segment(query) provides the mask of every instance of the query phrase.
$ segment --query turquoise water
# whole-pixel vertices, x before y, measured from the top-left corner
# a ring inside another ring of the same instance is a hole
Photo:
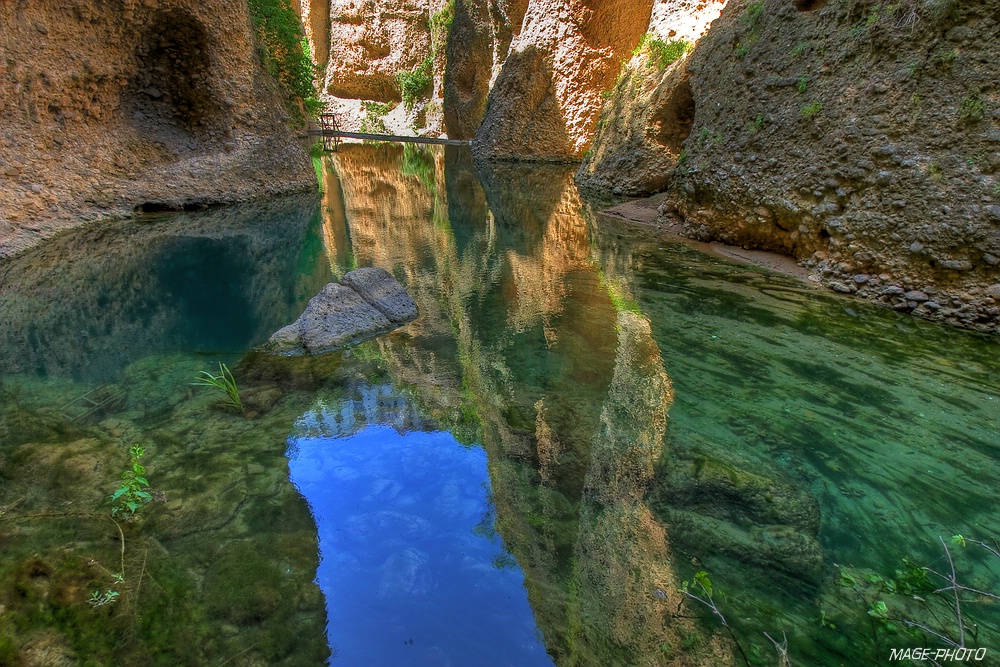
[[[566,169],[535,166],[476,165],[463,150],[350,145],[327,161],[323,196],[80,229],[0,266],[0,664],[216,664],[639,665],[777,663],[778,655],[763,633],[787,638],[792,665],[888,664],[890,648],[941,645],[926,633],[905,633],[907,620],[957,638],[954,608],[919,581],[919,565],[950,573],[946,547],[962,584],[987,594],[1000,592],[1000,560],[972,541],[1000,537],[996,508],[1000,467],[1000,369],[996,341],[904,317],[761,270],[713,258],[653,230],[602,218],[579,196]],[[271,359],[251,349],[297,316],[322,285],[353,267],[372,265],[391,270],[419,303],[420,318],[391,334],[315,359]],[[117,526],[107,514],[132,444],[143,445],[154,501]],[[964,591],[962,616],[979,624],[966,645],[1000,650],[998,606],[988,595]],[[222,361],[232,366],[248,411],[242,416],[191,381]],[[705,570],[732,635],[709,610],[677,590]],[[83,418],[73,400],[102,385],[108,403]],[[116,603],[92,608],[91,592],[118,591]]]

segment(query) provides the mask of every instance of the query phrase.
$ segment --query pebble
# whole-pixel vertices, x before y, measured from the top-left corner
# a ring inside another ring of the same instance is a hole
[[[903,296],[909,301],[921,303],[929,300],[928,295],[922,291],[918,290],[913,290],[906,292]]]

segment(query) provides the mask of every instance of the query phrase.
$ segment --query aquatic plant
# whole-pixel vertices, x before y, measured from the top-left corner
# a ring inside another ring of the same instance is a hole
[[[131,517],[142,506],[152,500],[152,495],[147,491],[149,484],[145,477],[145,468],[140,462],[141,457],[145,454],[145,450],[138,446],[132,446],[129,451],[131,455],[129,468],[121,473],[122,482],[118,489],[111,495],[113,506],[111,512],[113,517],[123,514],[127,517]]]
[[[687,598],[696,601],[707,607],[719,620],[728,633],[746,664],[751,665],[750,661],[741,644],[734,633],[726,618],[717,605],[713,597],[713,585],[707,572],[703,570],[695,574],[692,582],[684,581],[679,591]],[[787,657],[787,639],[784,648]],[[778,649],[779,645],[768,636]]]
[[[226,364],[220,362],[219,367],[220,371],[218,375],[213,374],[207,371],[201,371],[199,381],[190,384],[197,386],[208,386],[217,388],[225,393],[231,406],[237,409],[240,413],[244,413],[244,407],[241,400],[238,387],[234,378],[230,370]]]
[[[980,642],[979,633],[984,626],[972,618],[969,612],[970,607],[1000,601],[1000,595],[969,586],[960,581],[954,555],[945,540],[939,536],[939,541],[944,552],[947,569],[939,571],[927,566],[919,566],[904,557],[904,568],[896,570],[894,578],[884,578],[876,574],[867,574],[863,582],[846,570],[841,572],[840,585],[853,590],[864,605],[864,612],[871,624],[872,640],[876,648],[881,648],[882,638],[903,635],[947,646],[955,650],[970,651]],[[995,540],[992,544],[955,534],[950,541],[953,546],[964,549],[970,545],[977,546],[1000,560],[1000,545]]]

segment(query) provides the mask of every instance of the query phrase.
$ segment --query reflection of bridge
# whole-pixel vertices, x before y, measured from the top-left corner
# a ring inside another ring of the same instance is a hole
[[[322,137],[325,150],[329,152],[338,150],[341,138],[349,138],[367,140],[447,145],[470,145],[471,141],[463,140],[457,140],[429,137],[422,137],[351,132],[340,129],[340,117],[336,114],[321,114],[319,118],[320,130],[310,130],[309,134]]]

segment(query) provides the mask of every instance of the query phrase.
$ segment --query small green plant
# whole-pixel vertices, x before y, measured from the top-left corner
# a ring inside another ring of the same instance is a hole
[[[448,34],[455,18],[455,0],[449,0],[439,11],[431,14],[428,23],[431,35],[432,49],[432,57],[441,48],[446,44]]]
[[[95,608],[114,603],[120,595],[118,591],[109,589],[102,593],[98,590],[93,591],[91,596],[88,600],[88,603]]]
[[[758,115],[754,120],[749,122],[745,125],[745,129],[749,135],[753,135],[760,131],[763,127],[764,123],[763,115]]]
[[[995,183],[994,184],[992,190],[993,195],[998,196],[1000,196],[1000,181],[999,181]]]
[[[713,131],[708,128],[702,128],[699,134],[698,143],[702,146],[719,144],[722,140],[722,135],[718,132]]]
[[[747,665],[751,664],[740,642],[734,633],[726,618],[713,598],[713,585],[706,570],[695,572],[692,582],[684,581],[680,589],[685,598],[696,601],[708,608],[724,627],[736,646],[744,661]]]
[[[365,101],[362,106],[365,111],[365,115],[362,119],[359,130],[364,133],[379,134],[389,134],[383,116],[393,108],[390,104],[371,101]]]
[[[310,154],[317,180],[318,185],[318,189],[321,194],[324,192],[323,173],[323,167],[322,158],[325,153],[324,146],[322,141],[318,141],[310,147]]]
[[[804,119],[811,119],[821,111],[823,107],[822,103],[814,101],[804,106],[800,109],[800,113]]]
[[[954,48],[950,49],[940,49],[933,54],[931,58],[931,62],[936,65],[947,66],[951,65],[957,58],[958,54],[958,50]]]
[[[138,509],[152,500],[152,495],[147,491],[149,484],[145,476],[146,469],[139,461],[145,453],[144,447],[132,446],[129,451],[130,455],[130,467],[121,473],[122,483],[111,496],[113,506],[111,511],[112,517],[123,515],[127,518],[133,516]]]
[[[433,55],[426,58],[420,65],[410,72],[399,72],[396,76],[396,80],[404,106],[407,111],[413,110],[417,100],[429,94],[432,83]]]
[[[943,171],[940,165],[932,162],[928,166],[928,174],[934,181],[940,182],[943,178]]]
[[[982,120],[985,114],[985,104],[978,90],[962,99],[959,108],[959,115],[962,120],[972,123]]]
[[[651,58],[660,70],[664,70],[683,56],[693,48],[693,44],[687,41],[681,40],[666,42],[662,40],[654,39],[648,42]]]
[[[226,395],[230,405],[242,413],[244,409],[236,382],[230,370],[225,364],[220,362],[219,367],[220,371],[218,375],[213,374],[207,371],[201,371],[199,380],[190,384],[197,386],[205,386],[214,387],[224,392]]]
[[[763,1],[757,0],[756,1],[749,3],[741,14],[741,19],[750,29],[756,29],[759,24],[763,11]]]
[[[750,46],[747,42],[740,42],[735,49],[734,54],[737,58],[742,59],[748,54]]]
[[[808,76],[800,76],[796,84],[796,88],[799,93],[804,93],[806,92],[809,80]]]
[[[796,57],[807,51],[811,46],[810,42],[804,41],[796,44],[793,48],[790,53],[793,57]]]
[[[638,44],[636,45],[631,54],[633,57],[638,56],[647,45],[652,38],[651,34],[647,32],[643,34]]]

